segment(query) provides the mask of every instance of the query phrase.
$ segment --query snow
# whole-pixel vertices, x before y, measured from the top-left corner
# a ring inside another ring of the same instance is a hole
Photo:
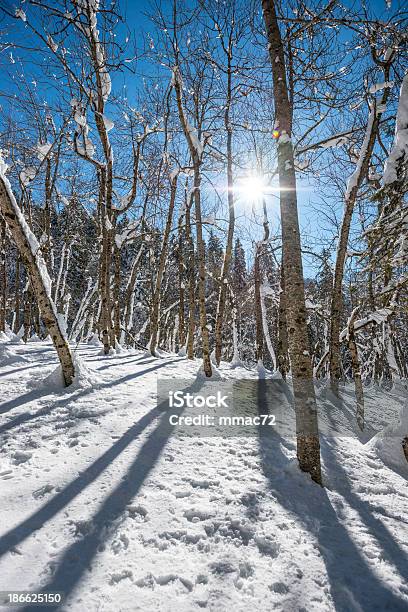
[[[198,158],[201,159],[203,155],[204,149],[204,142],[201,142],[198,136],[197,131],[194,127],[190,125],[185,111],[182,105],[180,111],[183,117],[183,122],[189,138],[192,147]],[[178,66],[174,66],[172,70],[171,83],[172,87],[178,84],[181,92],[183,89],[183,83],[181,75]],[[208,133],[203,134],[204,137],[208,136]]]
[[[369,446],[381,461],[392,468],[396,469],[403,473],[406,469],[407,462],[402,447],[401,442],[408,434],[408,414],[405,406],[401,406],[399,419],[397,423],[391,425],[380,432],[370,441]],[[401,383],[397,383],[401,388],[402,393],[406,392]]]
[[[8,169],[8,165],[5,161],[0,150],[0,176],[4,176],[6,173]]]
[[[391,88],[394,86],[394,82],[390,81],[386,81],[388,82],[381,82],[373,85],[369,88],[369,92],[373,94],[374,94],[386,88]]]
[[[15,16],[20,19],[24,22],[28,21],[25,13],[22,8],[17,8],[15,11]]]
[[[358,157],[355,170],[351,176],[348,181],[347,186],[345,197],[346,201],[351,197],[352,191],[356,188],[359,183],[361,175],[364,159],[367,152],[368,147],[370,140],[376,114],[375,106],[374,104],[371,108],[367,124],[364,138],[362,146],[360,151]]]
[[[78,133],[75,134],[75,148],[79,155],[92,158],[95,152],[95,148],[91,140],[88,135],[89,133],[89,126],[87,125],[86,112],[82,103],[75,98],[71,99],[71,105],[74,110],[74,120],[78,128]],[[79,139],[79,135],[82,137],[83,145]]]
[[[338,136],[330,139],[324,142],[319,145],[321,148],[335,148],[340,147],[347,143],[348,142],[348,138],[344,136]]]
[[[209,214],[211,215],[203,216],[202,219],[202,223],[205,224],[211,225],[215,225],[215,218],[213,214]]]
[[[108,132],[114,128],[114,122],[110,119],[104,115],[102,117],[107,132]]]
[[[47,37],[47,42],[51,49],[55,54],[58,49],[58,45],[49,34]]]
[[[287,131],[282,131],[282,132],[278,139],[278,145],[280,144],[284,144],[290,142],[291,140],[290,136],[285,132]]]
[[[140,225],[140,219],[128,223],[121,233],[116,234],[115,239],[116,246],[120,249],[122,248],[123,244],[135,238],[136,236],[136,232]]]
[[[37,153],[38,151],[37,157],[41,162],[46,158],[52,148],[53,144],[47,143],[43,144],[39,143],[37,146]]]
[[[401,428],[396,437],[378,434],[367,443],[352,434],[339,438],[322,436],[324,489],[298,470],[293,438],[278,435],[247,437],[182,437],[171,427],[156,402],[156,379],[195,378],[199,362],[171,355],[159,360],[134,350],[107,357],[98,356],[99,348],[80,343],[75,352],[81,363],[98,378],[62,389],[51,376],[41,387],[33,388],[32,377],[43,380],[54,371],[57,361],[50,341],[13,346],[13,351],[27,359],[31,367],[0,362],[1,464],[0,589],[61,590],[69,596],[63,611],[158,610],[189,612],[196,610],[327,610],[407,610],[408,594],[405,581],[407,544],[406,513],[406,481],[408,469],[399,456],[388,457],[383,442],[397,450],[403,427],[397,419],[394,426]],[[366,388],[366,410],[386,423],[406,402],[406,389],[400,384],[391,391]],[[343,406],[337,410],[325,386],[317,389],[332,420],[351,418],[355,408],[351,387],[343,388]],[[225,379],[255,379],[258,372],[221,363],[220,372]]]
[[[41,276],[43,284],[46,290],[48,296],[51,300],[51,280],[48,273],[47,268],[41,254],[40,247],[37,239],[26,222],[25,218],[16,201],[9,182],[4,173],[4,164],[2,165],[3,171],[0,170],[0,177],[8,194],[14,213],[16,216],[32,252]]]
[[[35,178],[36,174],[36,168],[31,166],[23,169],[19,174],[20,180],[23,186],[26,186]]]
[[[408,72],[404,78],[401,88],[397,114],[394,142],[389,156],[385,164],[383,181],[385,185],[391,184],[397,180],[397,171],[400,164],[408,159]]]

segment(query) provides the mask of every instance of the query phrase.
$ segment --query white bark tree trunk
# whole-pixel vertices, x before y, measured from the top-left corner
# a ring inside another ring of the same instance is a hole
[[[6,222],[30,277],[32,289],[34,293],[45,325],[52,339],[60,361],[63,376],[66,386],[72,384],[75,374],[75,370],[72,355],[67,341],[56,312],[56,308],[51,296],[50,278],[40,251],[40,247],[34,235],[29,228],[17,204],[8,181],[4,176],[0,175],[0,211]]]

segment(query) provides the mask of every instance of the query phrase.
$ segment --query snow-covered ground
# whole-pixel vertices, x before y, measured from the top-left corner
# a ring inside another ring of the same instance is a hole
[[[407,467],[398,437],[376,436],[364,444],[354,436],[322,438],[322,449],[325,489],[318,486],[296,468],[294,440],[278,436],[242,438],[179,437],[156,404],[156,377],[187,378],[196,374],[199,363],[172,355],[157,360],[134,351],[103,358],[98,347],[81,344],[76,350],[85,364],[79,381],[71,389],[61,389],[55,375],[42,382],[56,367],[56,356],[51,343],[0,344],[0,590],[63,591],[69,596],[61,609],[76,611],[188,611],[206,609],[213,611],[277,610],[286,612],[408,610],[408,515]],[[390,391],[367,390],[367,409],[382,414],[401,408],[407,398],[402,384]],[[220,370],[224,377],[249,378],[257,373],[224,365]],[[351,389],[344,389],[346,412],[354,409]]]

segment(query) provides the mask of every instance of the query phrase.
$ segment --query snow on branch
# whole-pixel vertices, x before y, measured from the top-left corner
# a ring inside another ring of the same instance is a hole
[[[77,125],[77,130],[74,137],[74,144],[76,152],[81,156],[91,160],[95,152],[95,148],[91,140],[88,135],[89,131],[89,126],[87,125],[86,112],[82,103],[75,98],[71,99],[71,106],[74,113],[74,120]],[[80,141],[80,137],[82,137],[82,144]]]
[[[360,150],[356,167],[347,184],[345,199],[349,200],[353,191],[360,185],[363,170],[363,166],[365,161],[369,145],[372,135],[373,128],[376,115],[376,108],[374,102],[371,107],[364,138],[362,146]]]
[[[12,206],[14,213],[30,247],[31,252],[35,260],[48,296],[51,301],[51,280],[46,266],[41,253],[40,245],[36,237],[29,227],[23,214],[15,199],[9,180],[5,175],[5,174],[8,167],[1,158],[0,167],[0,177],[3,182]]]
[[[202,141],[198,136],[197,130],[191,126],[188,120],[187,115],[183,106],[181,97],[181,93],[183,89],[183,83],[179,68],[176,64],[172,70],[171,84],[176,90],[180,117],[183,127],[191,152],[195,154],[199,160],[202,158],[205,144],[210,141],[211,135],[207,132],[203,132],[203,137]]]
[[[407,163],[408,157],[408,72],[404,77],[401,88],[396,121],[394,143],[388,158],[385,164],[383,180],[385,185],[390,184],[398,180],[398,171],[403,162]]]

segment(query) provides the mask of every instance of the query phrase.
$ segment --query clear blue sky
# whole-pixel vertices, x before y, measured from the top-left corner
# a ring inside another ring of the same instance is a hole
[[[319,229],[324,226],[324,219],[312,208],[319,198],[314,188],[313,180],[299,181],[299,210],[301,226],[305,229],[304,233],[317,235]],[[130,30],[134,32],[137,43],[141,40],[143,34],[150,32],[154,35],[154,29],[145,13],[153,11],[148,3],[140,0],[122,0],[127,23]],[[8,57],[9,52],[4,52],[0,58],[0,76],[1,80],[0,91],[8,93],[13,89],[13,84],[9,79],[10,61]],[[137,87],[138,79],[130,74],[124,75],[118,75],[114,77],[114,87],[121,88],[126,81],[126,93],[131,101]],[[369,5],[371,9],[376,11],[377,16],[387,16],[386,0],[370,0]],[[277,223],[278,214],[277,198],[270,197],[268,203],[272,224]],[[13,12],[20,3],[15,3],[8,0],[0,0],[0,7],[5,6]],[[138,71],[148,72],[150,67],[143,59],[138,65]],[[23,32],[26,37],[25,43],[29,45],[30,39],[22,23],[19,22],[19,32]],[[312,274],[312,269],[309,262],[309,258],[305,258],[305,274]],[[24,61],[25,51],[20,49],[13,52],[15,57],[21,57]],[[172,0],[163,0],[163,5],[171,6]],[[35,77],[36,68],[31,65],[30,70]],[[394,6],[400,3],[400,0],[392,0]],[[344,4],[355,4],[350,0],[346,0]],[[25,9],[28,13],[31,8],[25,5]],[[11,31],[8,39],[13,40]],[[2,104],[6,103],[3,97]],[[9,22],[8,17],[4,21]]]

